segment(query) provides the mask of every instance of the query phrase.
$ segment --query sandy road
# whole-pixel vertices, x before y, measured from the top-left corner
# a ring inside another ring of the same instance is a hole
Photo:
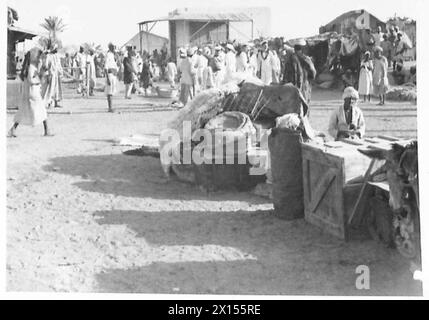
[[[116,103],[119,113],[107,114],[104,96],[100,93],[89,99],[83,99],[67,91],[63,110],[49,115],[56,137],[42,138],[42,128],[19,127],[18,138],[7,140],[7,286],[11,291],[182,293],[223,294],[319,294],[342,295],[413,295],[421,293],[420,283],[412,280],[408,264],[395,251],[368,240],[355,240],[345,244],[303,221],[285,222],[272,216],[270,203],[249,193],[219,192],[207,194],[191,185],[165,179],[157,159],[122,155],[125,148],[112,146],[112,139],[133,134],[157,134],[177,112],[167,109],[165,100],[136,97],[128,102],[118,96]],[[363,108],[370,133],[412,137],[416,131],[416,106],[390,102],[383,110],[366,104]],[[325,132],[329,111],[338,105],[340,94],[335,92],[314,92],[311,125]],[[362,264],[369,265],[371,272],[371,289],[366,292],[355,289],[356,267]],[[8,124],[12,123],[12,114],[8,114]]]

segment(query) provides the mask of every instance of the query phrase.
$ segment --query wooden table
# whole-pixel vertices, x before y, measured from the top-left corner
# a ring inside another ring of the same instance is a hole
[[[338,141],[324,144],[302,143],[304,201],[305,219],[309,222],[321,228],[331,234],[347,241],[350,237],[350,228],[352,224],[358,225],[368,205],[367,199],[371,192],[371,187],[367,184],[369,176],[383,165],[384,161],[373,160],[359,152],[358,149],[373,148],[385,149],[392,143],[392,139],[387,138],[375,138],[358,142],[354,141]]]

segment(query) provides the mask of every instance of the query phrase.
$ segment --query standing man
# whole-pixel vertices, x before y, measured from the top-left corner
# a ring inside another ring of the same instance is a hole
[[[197,52],[197,80],[198,86],[200,90],[204,90],[205,89],[204,84],[203,77],[204,79],[204,70],[207,68],[208,64],[208,60],[203,53],[203,49],[201,48],[199,48]]]
[[[383,40],[384,32],[383,34],[381,26],[378,26],[377,29],[376,33],[373,35],[374,41],[374,45],[376,46],[380,46],[380,45]]]
[[[127,53],[123,60],[123,62],[124,78],[123,76],[125,87],[125,99],[131,99],[131,95],[134,82],[137,71],[134,67],[132,60],[134,55],[134,51],[130,49]]]
[[[89,49],[88,55],[86,59],[87,70],[87,74],[89,87],[89,94],[90,96],[94,96],[94,89],[96,85],[96,71],[94,49]]]
[[[311,91],[312,89],[310,81],[316,77],[316,71],[313,63],[310,57],[305,55],[302,50],[306,43],[305,39],[301,39],[294,45],[294,52],[291,56],[287,65],[286,66],[286,81],[291,83],[301,90],[302,93],[307,102],[309,103],[311,99]]]
[[[396,68],[396,64],[401,63],[403,63],[404,52],[405,53],[407,49],[405,42],[403,40],[403,34],[400,32],[398,32],[397,35],[397,39],[395,43],[395,57],[394,55],[395,66]],[[394,70],[396,69],[395,67]]]
[[[273,56],[273,76],[272,83],[277,84],[281,83],[280,82],[281,63],[280,59],[276,51],[274,50],[272,50]]]
[[[185,106],[190,96],[192,97],[192,92],[191,92],[193,84],[193,79],[196,74],[196,70],[193,63],[192,58],[194,53],[192,49],[188,49],[187,54],[187,58],[183,59],[178,67],[178,71],[180,75],[180,83],[181,87],[180,92],[180,96],[179,101]]]
[[[225,63],[223,57],[221,53],[222,49],[219,45],[215,47],[215,51],[213,59],[211,61],[211,68],[213,73],[214,85],[215,87],[219,88],[223,82],[224,78],[225,68]]]
[[[225,66],[225,82],[229,82],[230,81],[235,77],[236,69],[236,51],[233,45],[229,43],[226,45]]]
[[[115,60],[115,46],[110,42],[108,46],[109,50],[106,55],[105,68],[106,82],[106,86],[105,91],[107,96],[108,106],[108,112],[113,112],[113,96],[116,92],[117,86],[117,82],[118,66]]]
[[[393,46],[391,42],[389,40],[387,34],[384,34],[383,36],[383,40],[380,45],[380,46],[383,50],[383,53],[386,58],[387,58],[388,62],[388,66],[389,68],[391,67],[392,59],[392,54]]]
[[[57,103],[62,100],[62,95],[61,76],[63,71],[59,57],[57,53],[58,45],[54,44],[49,48],[45,63],[45,67],[47,76],[46,86],[43,91],[43,97],[49,106],[53,102],[55,108],[61,108],[61,106]]]
[[[86,56],[84,52],[84,48],[82,46],[79,48],[79,52],[76,55],[76,59],[77,67],[80,68],[76,70],[78,81],[79,79],[79,85],[77,91],[80,94],[84,95],[85,86],[84,88],[86,69]]]
[[[373,83],[374,95],[378,95],[380,99],[378,106],[381,106],[385,104],[385,95],[388,89],[388,76],[387,78],[388,64],[387,59],[382,55],[383,51],[382,47],[377,47],[373,50],[375,50],[374,62]]]
[[[273,58],[273,53],[269,50],[268,41],[264,40],[261,44],[262,45],[262,49],[259,54],[258,57],[258,72],[262,81],[264,85],[269,85],[272,83],[273,77],[273,72],[275,65],[274,56]]]
[[[241,51],[239,55],[237,56],[236,61],[236,71],[240,73],[245,73],[249,71],[249,63],[248,48],[247,44],[243,44],[241,48]]]
[[[351,139],[362,139],[365,132],[365,123],[362,111],[358,106],[359,93],[352,87],[347,87],[344,91],[343,96],[344,104],[332,113],[330,118],[328,131],[331,136],[337,140],[346,138]]]

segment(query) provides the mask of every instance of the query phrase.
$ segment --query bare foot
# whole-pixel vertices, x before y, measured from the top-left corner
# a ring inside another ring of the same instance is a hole
[[[15,133],[9,131],[7,135],[7,138],[16,138],[17,136],[16,137]]]
[[[53,137],[54,135],[54,134],[50,132],[46,132],[44,135],[44,137]]]

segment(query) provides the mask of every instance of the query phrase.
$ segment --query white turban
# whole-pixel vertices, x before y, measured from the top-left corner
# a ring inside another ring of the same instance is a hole
[[[343,93],[343,100],[345,100],[347,98],[352,98],[359,99],[359,95],[358,91],[351,86],[350,86],[346,88],[345,89]]]

